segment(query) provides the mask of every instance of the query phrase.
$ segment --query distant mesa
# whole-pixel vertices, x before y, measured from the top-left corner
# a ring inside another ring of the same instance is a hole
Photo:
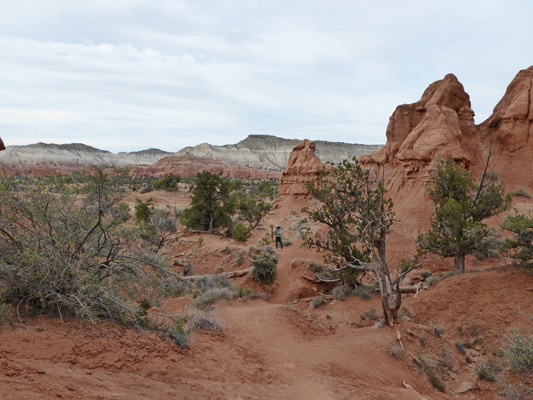
[[[235,144],[230,145],[216,146],[205,143],[192,147],[185,147],[176,154],[181,155],[189,154],[198,157],[207,157],[230,163],[239,164],[254,168],[258,168],[282,172],[287,165],[293,148],[300,143],[301,139],[286,139],[268,135],[249,135],[247,138]],[[353,156],[359,156],[373,153],[382,147],[382,145],[367,145],[322,141],[315,141],[316,151],[317,156],[324,162],[338,163]]]
[[[79,143],[57,145],[42,143],[25,146],[8,146],[7,151],[0,154],[0,161],[5,169],[20,174],[30,171],[39,175],[54,173],[71,173],[83,166],[95,164],[100,165],[134,166],[135,173],[163,175],[169,171],[185,176],[192,176],[203,170],[208,170],[221,176],[229,177],[252,178],[279,177],[287,164],[292,150],[300,140],[294,139],[285,139],[268,135],[251,135],[239,143],[221,146],[214,146],[206,143],[191,147],[187,147],[177,153],[170,153],[155,148],[129,153],[123,152],[116,154]],[[365,145],[317,141],[317,153],[322,160],[336,163],[354,155],[369,154],[379,149],[382,145]]]

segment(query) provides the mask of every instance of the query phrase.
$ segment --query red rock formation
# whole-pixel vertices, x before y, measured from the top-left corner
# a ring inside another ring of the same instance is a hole
[[[455,160],[464,160],[466,165],[470,163],[475,153],[471,151],[471,144],[476,143],[478,134],[474,122],[474,114],[472,110],[469,96],[464,90],[463,86],[453,74],[447,74],[444,79],[433,83],[426,89],[419,101],[415,103],[398,106],[391,117],[386,131],[387,143],[382,149],[372,155],[360,157],[362,161],[383,164],[418,161],[429,162],[439,154],[450,153]]]
[[[5,150],[5,146],[4,143],[0,137],[0,151]]]
[[[494,139],[494,169],[500,176],[508,191],[513,191],[522,188],[532,193],[533,189],[533,161],[531,157],[533,150],[533,65],[527,69],[520,71],[509,85],[503,97],[495,107],[493,113],[486,121],[479,125],[482,137],[487,143]]]
[[[291,153],[286,169],[283,171],[279,187],[279,193],[282,195],[308,195],[308,191],[304,186],[306,182],[310,182],[319,183],[319,171],[323,168],[324,164],[315,153],[315,145],[312,141],[305,139],[296,145]]]
[[[376,165],[385,170],[386,184],[399,220],[393,227],[389,249],[393,249],[390,259],[395,261],[414,253],[414,240],[418,233],[427,230],[433,211],[433,205],[427,194],[426,189],[434,163],[440,157],[448,153],[458,162],[479,176],[485,165],[488,152],[493,143],[490,169],[499,174],[507,191],[513,191],[521,187],[529,191],[533,190],[533,162],[530,155],[533,148],[532,129],[533,111],[533,67],[520,71],[511,83],[502,99],[495,108],[492,116],[480,125],[475,126],[469,98],[462,85],[453,74],[449,74],[444,79],[429,85],[419,102],[397,107],[390,120],[387,130],[387,144],[375,154],[361,157],[359,161],[367,166]]]
[[[277,178],[281,175],[277,172],[244,166],[220,161],[212,158],[202,157],[196,157],[189,154],[181,156],[174,155],[165,157],[151,165],[147,165],[137,166],[132,169],[133,174],[140,176],[148,175],[150,176],[161,177],[170,172],[182,176],[195,176],[198,172],[207,171],[223,177],[256,179],[261,178],[273,177]]]

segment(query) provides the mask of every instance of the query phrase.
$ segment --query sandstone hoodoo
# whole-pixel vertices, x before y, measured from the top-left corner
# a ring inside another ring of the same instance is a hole
[[[291,154],[286,168],[282,174],[279,187],[279,193],[282,195],[290,195],[305,196],[309,194],[305,187],[305,183],[310,182],[317,184],[319,183],[319,174],[324,164],[315,153],[316,146],[312,141],[305,139],[295,146]]]
[[[387,130],[387,144],[374,154],[363,156],[358,160],[366,166],[376,165],[384,169],[389,196],[393,199],[395,212],[403,218],[395,224],[389,248],[395,249],[393,259],[407,256],[414,251],[413,242],[418,233],[427,229],[433,210],[433,205],[425,190],[435,161],[449,153],[456,161],[479,177],[485,166],[490,150],[491,156],[490,170],[499,175],[507,192],[512,192],[518,189],[533,190],[533,182],[530,177],[533,173],[533,164],[530,157],[533,146],[532,134],[533,110],[533,66],[519,72],[511,83],[502,99],[496,106],[492,115],[484,122],[478,125],[474,124],[474,112],[471,107],[470,99],[463,86],[453,74],[448,74],[442,79],[431,84],[424,92],[421,99],[415,103],[398,106],[390,118]]]
[[[433,83],[427,88],[418,102],[398,106],[391,117],[386,131],[387,142],[384,147],[372,155],[360,158],[363,160],[375,162],[379,164],[420,161],[429,162],[436,157],[437,153],[441,154],[450,153],[455,160],[463,160],[469,165],[476,151],[472,147],[477,141],[477,133],[474,121],[474,113],[471,107],[470,99],[463,86],[453,74],[447,74],[444,79]]]

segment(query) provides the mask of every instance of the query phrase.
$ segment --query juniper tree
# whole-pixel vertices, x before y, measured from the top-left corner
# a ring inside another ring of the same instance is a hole
[[[346,160],[336,166],[327,166],[320,173],[320,187],[310,183],[307,187],[312,197],[320,202],[316,208],[304,208],[303,210],[312,220],[328,226],[325,235],[319,232],[312,233],[308,231],[304,233],[304,246],[326,252],[326,261],[335,265],[336,269],[332,270],[335,274],[350,272],[357,274],[368,272],[372,279],[379,284],[385,320],[387,324],[392,326],[397,317],[401,304],[400,284],[404,276],[411,270],[412,266],[406,267],[395,279],[391,276],[386,257],[386,236],[394,222],[393,201],[387,197],[383,179],[377,172],[363,168],[354,157],[351,161]]]
[[[196,174],[195,185],[191,205],[182,212],[182,221],[187,228],[192,228],[209,231],[223,227],[228,227],[231,223],[231,217],[234,213],[237,205],[235,195],[232,194],[233,188],[230,182],[208,171],[204,171]]]
[[[502,226],[505,230],[511,231],[514,235],[506,239],[505,246],[509,251],[511,257],[519,261],[525,268],[533,268],[533,218],[531,215],[518,214],[511,216],[509,216],[503,221]]]
[[[431,176],[431,181],[428,192],[435,205],[435,212],[429,231],[418,236],[416,240],[420,253],[431,252],[446,257],[454,257],[454,265],[455,273],[465,273],[465,257],[478,249],[482,244],[483,239],[487,237],[490,231],[482,221],[499,214],[509,208],[512,196],[505,194],[497,175],[488,171],[490,155],[480,181],[477,183],[473,180],[471,171],[466,170],[454,162],[450,155],[438,160],[435,170]]]

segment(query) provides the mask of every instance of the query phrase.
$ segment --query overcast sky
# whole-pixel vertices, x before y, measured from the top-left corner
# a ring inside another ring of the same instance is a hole
[[[205,142],[218,145],[236,143],[250,134],[269,134],[287,138],[305,138],[368,144],[384,144],[387,121],[397,105],[418,101],[427,86],[450,72],[456,75],[470,95],[477,124],[487,119],[517,71],[533,65],[532,37],[533,0],[444,0],[364,0],[73,0],[0,0],[0,135],[8,146],[36,143],[83,143],[113,152],[138,150],[154,147],[170,151]]]

